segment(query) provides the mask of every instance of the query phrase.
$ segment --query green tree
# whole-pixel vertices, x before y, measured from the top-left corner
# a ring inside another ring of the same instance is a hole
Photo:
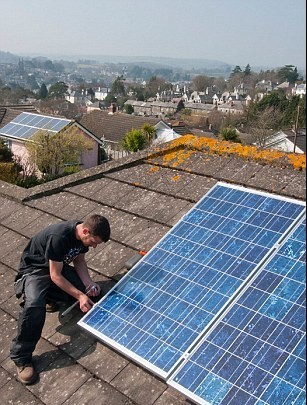
[[[176,113],[178,113],[186,108],[185,107],[183,100],[181,99],[178,104],[177,106]]]
[[[302,128],[306,128],[306,96],[302,97],[302,98],[298,96],[294,96],[288,100],[282,114],[282,121],[283,127],[290,127],[294,128],[297,119],[297,123],[298,127]]]
[[[125,112],[128,114],[132,114],[134,113],[134,109],[132,105],[130,104],[126,104],[124,108]]]
[[[63,172],[66,165],[73,165],[78,171],[81,153],[92,148],[92,142],[86,138],[84,136],[78,128],[75,127],[65,131],[61,131],[55,134],[48,131],[39,131],[31,138],[31,142],[27,142],[26,146],[28,151],[30,161],[35,163],[36,167],[43,173],[46,175],[53,175],[57,176]]]
[[[247,64],[244,71],[244,76],[247,76],[251,74],[251,68],[249,64]]]
[[[240,66],[238,64],[232,71],[230,76],[232,77],[233,76],[237,74],[241,74],[242,72],[242,70]]]
[[[0,138],[0,162],[6,162],[4,163],[12,162],[13,160],[13,154],[6,144],[2,138]]]
[[[277,72],[279,80],[282,82],[286,81],[290,83],[291,84],[293,84],[298,80],[299,76],[298,72],[297,71],[297,67],[295,67],[292,65],[285,65],[285,66],[278,70],[278,72]]]
[[[48,98],[58,99],[64,99],[66,94],[67,94],[68,86],[62,81],[60,81],[50,86]]]
[[[144,134],[142,130],[132,129],[133,130],[127,132],[124,138],[122,139],[121,144],[124,150],[132,152],[136,152],[140,150],[143,150],[146,146],[146,139]]]
[[[224,140],[237,143],[241,143],[239,136],[236,129],[231,127],[226,127],[221,130],[221,135]]]
[[[243,73],[241,68],[238,64],[232,71],[231,73],[228,81],[228,85],[229,89],[233,90],[233,87],[238,86],[242,81],[244,77],[244,73]]]
[[[92,102],[93,100],[94,102],[95,97],[95,93],[92,87],[91,87],[87,90],[88,92],[88,94]]]
[[[124,83],[124,79],[125,80],[123,76],[120,76],[116,78],[112,85],[111,90],[111,94],[116,97],[118,97],[125,96],[126,94]]]
[[[107,105],[105,106],[109,106],[113,103],[117,103],[117,97],[115,97],[111,92],[105,97],[104,102]]]
[[[13,184],[17,184],[21,176],[20,173],[22,168],[18,161],[19,159],[15,157],[2,138],[0,138],[0,180],[8,182]]]
[[[283,110],[285,105],[287,104],[287,99],[285,95],[275,91],[275,92],[272,93],[263,97],[259,102],[254,105],[256,111],[263,111],[270,107],[275,111],[278,110]]]
[[[39,91],[38,96],[38,98],[42,100],[46,99],[48,95],[48,91],[46,86],[45,83],[42,83],[42,84]]]
[[[153,139],[156,133],[156,131],[154,127],[152,125],[148,124],[144,124],[142,128],[142,131],[145,137],[147,144],[149,145]]]
[[[296,121],[298,106],[300,106],[300,113],[298,119],[298,124],[301,128],[306,126],[306,96],[301,98],[298,96],[288,97],[282,92],[275,91],[272,94],[264,96],[259,102],[251,104],[247,111],[247,125],[250,126],[255,122],[263,120],[262,113],[264,113],[265,121],[268,125],[268,128],[273,129],[289,128],[293,127]],[[260,126],[258,122],[256,126]]]

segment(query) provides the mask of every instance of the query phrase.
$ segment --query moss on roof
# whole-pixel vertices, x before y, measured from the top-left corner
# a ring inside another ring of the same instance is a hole
[[[204,137],[200,138],[192,135],[185,135],[156,150],[157,154],[154,154],[148,158],[154,163],[155,156],[163,156],[163,163],[172,167],[176,167],[187,159],[196,151],[200,151],[207,154],[216,154],[222,156],[237,156],[252,161],[256,161],[283,167],[293,168],[297,170],[306,170],[306,155],[300,154],[289,153],[273,150],[262,150],[254,146],[244,145],[226,141],[221,141]]]

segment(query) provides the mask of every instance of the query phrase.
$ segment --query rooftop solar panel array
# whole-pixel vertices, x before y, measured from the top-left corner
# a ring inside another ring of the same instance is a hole
[[[0,134],[3,135],[16,138],[27,139],[31,138],[34,134],[40,130],[50,131],[54,133],[58,132],[71,122],[70,120],[59,118],[50,117],[37,114],[23,112],[19,115],[13,120],[2,128],[0,130]]]
[[[184,391],[187,395],[201,403],[232,405],[243,404],[306,404],[305,390],[306,378],[305,372],[306,348],[305,322],[306,318],[305,305],[305,238],[306,226],[305,221],[280,248],[216,327],[197,348],[190,358],[172,380],[170,384]]]
[[[305,211],[305,204],[219,183],[186,215],[176,224],[154,248],[88,313],[78,323],[99,338],[164,378],[168,379],[187,362],[192,352],[212,329],[217,330],[225,323],[224,315],[237,299],[244,296],[246,287],[257,275],[279,245]],[[188,377],[185,368],[170,382],[200,403],[206,403],[198,392],[199,388],[194,381],[199,369],[195,366],[193,377]],[[216,382],[217,376],[213,373],[209,378]],[[211,369],[203,368],[208,374]],[[239,325],[231,326],[237,330]]]

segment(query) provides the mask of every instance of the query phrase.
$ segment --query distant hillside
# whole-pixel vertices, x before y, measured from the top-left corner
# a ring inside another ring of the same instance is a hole
[[[137,64],[141,66],[149,66],[156,65],[156,67],[167,68],[173,68],[185,70],[196,70],[200,69],[211,70],[225,71],[226,72],[232,69],[232,65],[228,64],[224,62],[220,61],[205,59],[197,59],[175,58],[160,57],[146,56],[121,56],[99,55],[92,55],[90,56],[86,56],[87,59],[95,60],[101,63],[106,63]],[[68,60],[84,58],[79,56],[65,56],[65,58],[69,58]]]
[[[97,56],[94,58],[102,63],[153,63],[158,65],[162,67],[167,67],[180,68],[184,70],[199,69],[210,69],[227,70],[233,66],[224,62],[220,61],[205,59],[197,59],[175,58],[160,57],[142,56],[129,57],[117,56]]]
[[[18,63],[19,59],[22,58],[26,60],[31,58],[45,60],[49,59],[54,61],[69,62],[89,61],[89,63],[106,64],[137,65],[149,69],[154,69],[165,68],[183,71],[194,71],[194,73],[203,73],[207,74],[228,76],[234,67],[234,65],[222,61],[199,58],[190,59],[186,58],[157,57],[151,56],[123,56],[101,55],[55,55],[23,54],[18,56],[7,52],[0,51],[0,63]],[[273,67],[265,66],[251,66],[252,70],[256,72],[263,70],[276,69],[280,68],[280,66]],[[299,73],[304,77],[306,77],[306,68],[298,67]]]
[[[170,58],[166,57],[140,56],[122,56],[100,55],[47,55],[52,60],[63,60],[77,62],[80,60],[85,60],[94,61],[98,63],[125,64],[136,64],[149,67],[149,66],[156,65],[156,67],[167,68],[173,68],[185,70],[202,69],[208,70],[229,71],[234,67],[227,63],[221,61],[205,59]],[[29,57],[37,57],[40,55],[34,54],[30,54],[26,56],[23,55],[24,58]],[[1,61],[1,51],[0,53],[0,63]]]
[[[17,64],[19,60],[19,57],[15,55],[8,52],[6,52],[0,51],[0,63],[10,63]]]

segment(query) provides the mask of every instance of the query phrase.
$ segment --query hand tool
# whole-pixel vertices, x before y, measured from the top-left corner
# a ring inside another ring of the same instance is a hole
[[[147,252],[141,250],[125,262],[125,266],[127,270],[130,270]]]
[[[63,312],[61,315],[61,317],[63,317],[65,316],[72,311],[72,309],[76,307],[79,303],[79,300],[76,300],[75,302],[64,311]],[[91,286],[89,289],[88,288],[85,292],[85,295],[89,296],[89,294],[92,290],[96,290],[97,289],[96,285]]]

